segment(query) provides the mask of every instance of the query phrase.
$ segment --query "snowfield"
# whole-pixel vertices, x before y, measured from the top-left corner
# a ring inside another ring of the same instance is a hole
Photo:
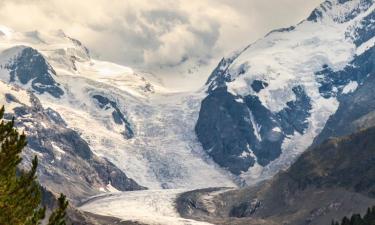
[[[329,117],[338,109],[339,103],[336,97],[324,98],[319,91],[320,85],[317,81],[317,74],[325,65],[334,71],[341,71],[357,55],[361,54],[374,45],[374,37],[360,46],[356,46],[351,37],[363,19],[375,10],[374,4],[366,8],[364,2],[359,0],[348,1],[343,4],[336,0],[324,2],[318,9],[323,11],[322,16],[316,21],[305,20],[294,27],[284,30],[273,31],[263,38],[250,45],[242,51],[238,51],[225,59],[235,58],[227,68],[220,68],[225,71],[225,76],[228,80],[226,84],[228,91],[235,96],[245,96],[250,95],[257,96],[264,106],[272,112],[278,112],[287,106],[288,102],[296,100],[293,88],[298,85],[302,86],[311,100],[312,108],[311,115],[307,120],[309,124],[307,131],[303,135],[296,133],[287,137],[282,146],[282,155],[271,163],[264,167],[257,164],[241,175],[249,185],[271,177],[282,169],[286,169],[307,147],[311,145],[315,137],[320,133]],[[254,80],[265,81],[269,85],[258,93],[250,87]],[[358,84],[352,81],[343,89],[342,94],[348,94],[356,90]],[[356,11],[360,12],[359,15],[347,21],[344,19]],[[256,121],[252,121],[256,137],[260,136],[256,132],[259,126]],[[212,87],[218,86],[215,80],[208,84]]]
[[[180,92],[165,87],[158,78],[150,74],[137,72],[130,68],[109,62],[91,59],[88,50],[75,40],[68,37],[62,32],[44,34],[39,32],[20,33],[0,26],[5,35],[0,37],[0,62],[2,66],[0,72],[0,79],[9,83],[9,72],[5,67],[11,60],[17,58],[25,48],[31,47],[40,52],[54,70],[53,78],[65,92],[59,99],[47,93],[42,94],[32,89],[31,84],[21,84],[17,79],[13,85],[34,92],[45,108],[50,108],[59,113],[66,123],[68,127],[78,132],[96,155],[107,158],[137,183],[152,190],[124,193],[119,192],[112,186],[100,187],[97,192],[110,192],[85,204],[81,209],[95,213],[115,216],[125,220],[129,219],[152,224],[206,224],[182,219],[175,210],[173,201],[182,191],[210,187],[236,187],[233,176],[224,169],[216,165],[205,153],[196,138],[194,128],[198,115],[201,101],[204,96],[204,92]],[[123,134],[127,131],[124,125],[115,121],[113,114],[114,109],[126,119],[133,134],[128,137]],[[58,157],[64,154],[64,150],[54,145],[52,150]],[[100,103],[99,99],[106,99],[112,103]],[[9,91],[4,89],[4,93]]]
[[[117,193],[113,193],[94,197],[82,206],[79,208],[82,210],[102,215],[116,217],[128,221],[138,221],[152,225],[209,225],[209,223],[195,221],[181,218],[175,208],[175,201],[178,195],[186,191],[182,189],[171,189],[169,190],[158,190],[140,191]]]
[[[0,94],[1,92],[0,99],[0,107],[4,105],[6,105],[5,112],[10,112],[16,107],[24,105],[29,106],[33,105],[30,101],[30,97],[28,93],[28,92],[23,89],[10,85],[7,84],[1,81],[0,82]],[[15,96],[18,99],[15,101],[9,101],[9,99],[7,98]],[[5,95],[3,94],[7,93],[8,97]]]
[[[98,89],[98,84],[94,92],[114,96],[120,104],[125,106],[124,108],[128,114],[134,129],[135,137],[126,140],[120,132],[123,127],[107,126],[111,119],[105,111],[98,115],[95,105],[88,106],[92,100],[88,98],[84,101],[72,97],[67,100],[53,100],[44,99],[45,105],[59,112],[67,122],[68,126],[80,132],[96,154],[104,156],[112,161],[130,177],[136,180],[139,184],[152,189],[169,188],[185,188],[189,189],[219,186],[231,187],[236,186],[232,181],[229,173],[217,166],[204,153],[194,134],[194,125],[199,107],[199,96],[182,93],[160,94],[147,98],[147,101],[139,101],[135,99],[124,99],[125,94],[109,92],[105,87]],[[119,132],[113,132],[117,127]]]
[[[130,68],[109,62],[91,59],[88,50],[79,42],[67,36],[61,31],[48,33],[34,32],[20,33],[4,27],[0,27],[6,35],[1,38],[0,47],[3,51],[0,55],[0,61],[3,66],[11,59],[15,58],[25,48],[29,46],[37,50],[41,53],[56,72],[54,79],[63,89],[65,93],[60,98],[56,98],[47,93],[37,95],[45,108],[49,107],[58,112],[71,129],[78,131],[87,142],[94,153],[107,158],[142,186],[154,189],[169,188],[200,188],[218,186],[232,187],[236,185],[229,174],[214,163],[204,153],[194,134],[194,126],[198,117],[200,102],[203,97],[202,92],[188,93],[177,92],[164,86],[160,79],[150,74],[140,73]],[[135,135],[131,138],[124,137],[125,129],[123,124],[115,123],[112,114],[112,108],[107,105],[102,109],[94,97],[100,95],[113,102],[129,123],[129,127]],[[9,72],[3,68],[0,72],[0,78],[5,81],[9,81]],[[26,89],[31,89],[29,84],[24,85],[16,83]]]
[[[324,98],[319,91],[316,73],[325,66],[337,71],[342,69],[357,55],[361,54],[374,45],[375,39],[371,39],[357,47],[348,36],[353,34],[361,19],[375,10],[375,5],[365,10],[359,7],[360,0],[353,0],[326,10],[321,21],[303,21],[291,30],[272,32],[242,51],[238,51],[226,59],[231,59],[226,70],[229,79],[226,83],[229,92],[236,96],[254,95],[258,97],[263,105],[272,112],[277,112],[287,107],[287,102],[295,100],[293,87],[302,86],[311,100],[311,107],[307,130],[302,134],[296,132],[292,135],[287,136],[282,144],[282,155],[263,168],[257,163],[246,172],[237,177],[220,167],[208,156],[197,139],[194,129],[198,118],[201,102],[207,95],[203,87],[198,91],[180,92],[171,87],[166,87],[157,76],[109,62],[92,59],[87,49],[78,41],[69,37],[61,31],[42,33],[37,31],[22,33],[0,26],[0,81],[0,90],[3,94],[9,93],[17,97],[21,102],[8,102],[4,95],[0,95],[0,104],[7,104],[7,110],[11,110],[19,104],[31,104],[26,90],[34,92],[45,109],[50,108],[59,113],[69,128],[78,132],[87,143],[94,154],[106,158],[139,184],[150,189],[145,191],[119,192],[110,183],[104,187],[98,187],[98,193],[104,193],[90,198],[79,208],[85,211],[149,224],[166,225],[202,225],[207,223],[182,219],[175,210],[175,201],[179,194],[191,190],[212,187],[236,187],[245,179],[249,185],[268,178],[286,168],[309,146],[324,127],[329,117],[336,112],[339,103],[336,97]],[[9,69],[5,66],[20,55],[24,49],[31,47],[41,54],[55,72],[48,72],[64,93],[58,97],[52,95],[47,92],[41,93],[33,89],[32,80],[25,84],[16,79],[12,85],[5,84],[10,81]],[[261,142],[260,127],[250,111],[249,124],[254,127],[255,137]],[[250,86],[254,80],[266,81],[268,86],[257,93]],[[364,11],[354,19],[344,21],[345,14],[356,8]],[[351,82],[342,89],[342,94],[349,94],[356,90],[359,84],[355,82]],[[53,145],[55,154],[61,157],[65,154],[63,148]],[[256,156],[248,146],[240,157]],[[281,127],[273,127],[273,132],[281,132]],[[339,0],[331,0],[336,4]],[[243,103],[242,98],[238,102]]]

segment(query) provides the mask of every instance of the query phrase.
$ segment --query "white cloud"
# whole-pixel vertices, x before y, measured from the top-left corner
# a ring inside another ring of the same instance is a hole
[[[178,0],[38,0],[0,0],[0,20],[2,24],[19,31],[42,30],[52,30],[61,29],[71,36],[80,40],[87,46],[96,57],[135,67],[151,70],[156,68],[163,70],[172,67],[180,67],[186,69],[195,64],[204,64],[216,63],[219,58],[234,50],[246,45],[260,37],[272,29],[292,25],[306,17],[313,8],[319,4],[321,0]]]

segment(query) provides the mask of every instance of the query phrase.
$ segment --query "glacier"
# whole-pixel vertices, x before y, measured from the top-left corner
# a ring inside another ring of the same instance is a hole
[[[326,123],[340,106],[340,97],[354,93],[362,85],[363,77],[352,77],[340,73],[362,56],[374,47],[374,5],[372,0],[330,0],[323,3],[305,20],[294,26],[273,31],[257,41],[225,57],[213,71],[206,84],[191,91],[178,91],[164,84],[162,79],[156,75],[125,66],[92,58],[88,49],[79,41],[68,36],[62,30],[46,33],[37,31],[27,32],[18,32],[0,25],[0,104],[5,104],[8,115],[22,115],[22,122],[16,125],[32,134],[48,130],[55,139],[47,143],[38,143],[48,149],[29,148],[25,156],[27,160],[34,154],[43,159],[41,163],[44,170],[39,171],[41,183],[55,191],[69,192],[71,187],[76,187],[68,196],[75,199],[74,203],[81,205],[80,209],[98,214],[114,216],[126,220],[132,219],[153,224],[206,224],[180,218],[174,206],[174,201],[180,194],[191,190],[213,187],[236,187],[255,184],[274,175],[279,171],[287,168],[304,151],[308,148],[325,127]],[[58,141],[59,134],[71,133],[86,149],[81,153],[76,145]],[[50,128],[56,128],[60,133],[54,134]],[[67,170],[70,174],[59,180]],[[22,114],[20,107],[29,113]],[[54,172],[44,177],[48,170]],[[150,215],[142,215],[145,210]]]

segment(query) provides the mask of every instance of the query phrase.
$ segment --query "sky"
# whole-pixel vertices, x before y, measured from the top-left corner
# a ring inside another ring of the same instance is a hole
[[[296,24],[307,17],[314,8],[320,4],[323,0],[0,0],[0,23],[17,31],[51,31],[61,29],[70,36],[78,39],[89,48],[93,57],[114,62],[141,70],[171,77],[176,77],[193,74],[197,80],[205,79],[220,59],[234,51],[242,48],[263,36],[271,30]]]

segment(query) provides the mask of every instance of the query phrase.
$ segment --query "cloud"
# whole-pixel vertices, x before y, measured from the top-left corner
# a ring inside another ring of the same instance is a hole
[[[20,31],[41,30],[54,30],[61,29],[71,36],[80,40],[87,45],[96,57],[147,70],[175,68],[191,69],[191,67],[215,64],[219,58],[230,52],[246,45],[260,37],[272,29],[291,25],[306,17],[309,13],[322,0],[188,0],[58,0],[0,0],[0,21],[4,25]]]

